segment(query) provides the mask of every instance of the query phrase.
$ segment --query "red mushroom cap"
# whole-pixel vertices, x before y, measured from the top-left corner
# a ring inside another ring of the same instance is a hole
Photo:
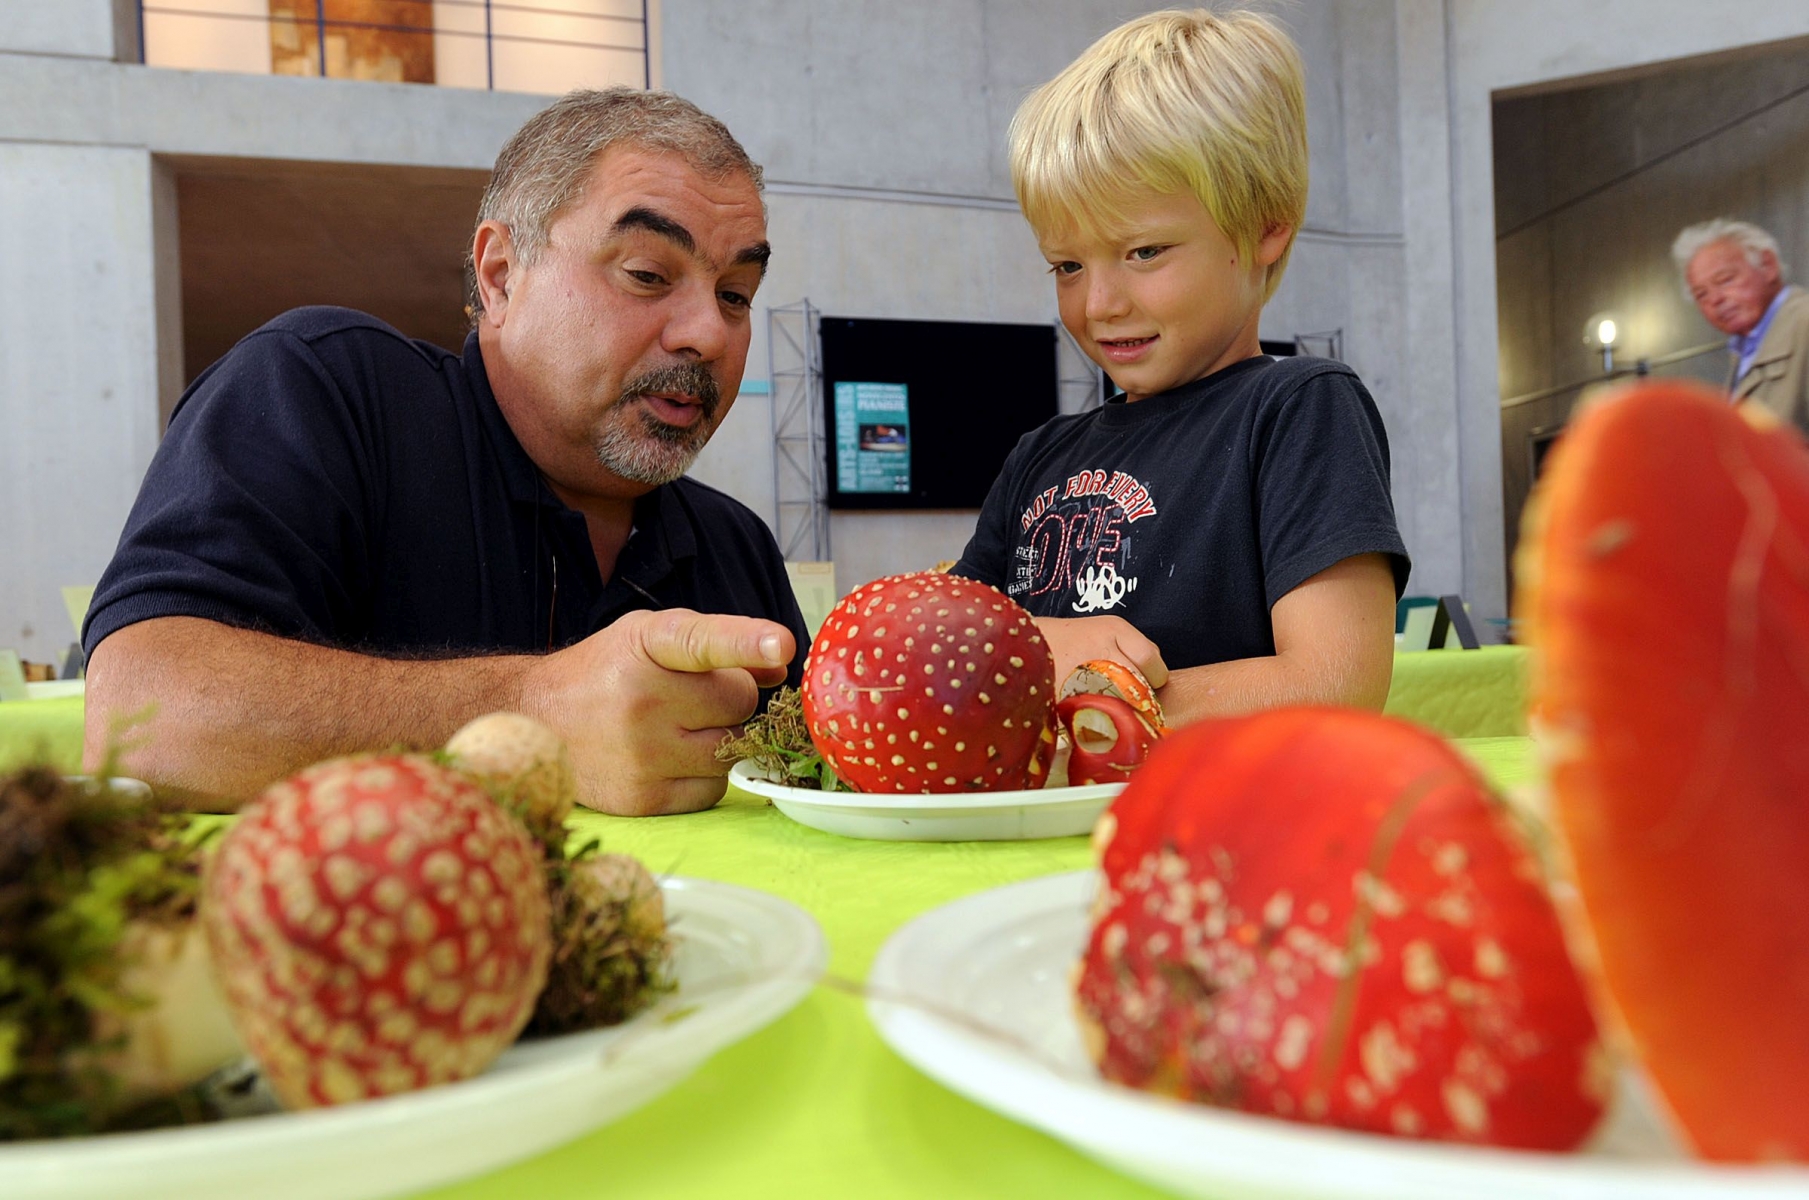
[[[1099,694],[1114,697],[1129,704],[1152,732],[1159,736],[1167,732],[1167,726],[1159,699],[1145,676],[1135,667],[1109,659],[1087,661],[1077,665],[1063,682],[1060,689],[1059,699],[1085,694]]]
[[[1131,704],[1115,695],[1090,692],[1078,692],[1062,698],[1056,706],[1056,717],[1061,728],[1067,735],[1071,749],[1067,766],[1068,782],[1072,785],[1125,782],[1133,770],[1142,765],[1161,736]],[[1110,736],[1091,736],[1087,713],[1097,713],[1109,726]]]
[[[802,692],[804,715],[814,744],[840,779],[859,791],[916,793],[1023,789],[1043,786],[1053,749],[1053,659],[1028,613],[996,588],[961,577],[927,572],[883,578],[852,591],[825,619],[807,659]]]
[[[209,860],[200,911],[235,1025],[279,1098],[291,1108],[346,1102],[454,1081],[480,1072],[517,1037],[545,980],[551,937],[540,851],[524,827],[463,775],[416,755],[370,755],[324,762],[270,788],[240,816]]]
[[[1724,394],[1670,381],[1643,385],[1582,412],[1562,437],[1527,515],[1516,571],[1525,638],[1533,647],[1532,726],[1550,766],[1551,786],[1598,972],[1639,1057],[1700,1154],[1723,1160],[1809,1161],[1809,455],[1802,436],[1753,402],[1731,409]]]
[[[1122,1083],[1246,1111],[1370,1131],[1516,1147],[1560,1149],[1576,1146],[1602,1114],[1610,1072],[1537,863],[1473,770],[1436,736],[1402,722],[1354,710],[1292,709],[1187,726],[1163,740],[1101,821],[1104,886],[1077,981],[1077,1010],[1104,1075]]]

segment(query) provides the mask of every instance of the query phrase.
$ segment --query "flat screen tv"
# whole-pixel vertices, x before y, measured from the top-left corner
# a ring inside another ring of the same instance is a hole
[[[829,507],[833,509],[978,509],[1016,440],[1058,412],[1057,348],[1055,326],[831,317],[820,318]]]

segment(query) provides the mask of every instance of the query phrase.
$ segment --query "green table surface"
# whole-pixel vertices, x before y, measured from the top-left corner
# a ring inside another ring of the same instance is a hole
[[[652,1196],[670,1198],[862,1196],[883,1197],[1154,1196],[1159,1193],[1101,1167],[1058,1141],[1001,1117],[946,1090],[899,1059],[874,1033],[858,996],[832,984],[816,987],[798,1007],[766,1029],[723,1051],[671,1091],[629,1116],[543,1155],[428,1194],[441,1198]],[[1013,881],[1091,866],[1089,843],[1080,837],[1027,842],[919,844],[850,840],[799,826],[759,799],[734,790],[708,813],[630,820],[585,813],[574,818],[576,837],[598,836],[607,849],[635,854],[657,872],[721,880],[763,889],[797,903],[816,917],[829,939],[831,979],[858,985],[885,939],[906,921],[947,901]],[[63,700],[0,703],[0,764],[17,757],[34,737],[72,719]],[[1502,736],[1459,743],[1490,778],[1507,787],[1535,777],[1530,741]],[[43,707],[28,721],[24,709]]]
[[[9,771],[28,762],[48,762],[67,772],[80,771],[83,736],[84,699],[80,695],[47,699],[0,702],[0,771]]]
[[[1396,654],[1385,712],[1427,725],[1451,738],[1467,738],[1524,735],[1529,651],[1524,646],[1496,645],[1470,650],[1444,649]]]

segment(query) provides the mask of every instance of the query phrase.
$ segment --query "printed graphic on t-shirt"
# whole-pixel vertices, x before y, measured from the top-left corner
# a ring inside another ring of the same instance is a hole
[[[1022,601],[1055,593],[1077,616],[1103,613],[1120,606],[1139,581],[1134,571],[1132,525],[1158,513],[1150,488],[1126,471],[1082,470],[1034,497],[1022,512],[1007,593]]]

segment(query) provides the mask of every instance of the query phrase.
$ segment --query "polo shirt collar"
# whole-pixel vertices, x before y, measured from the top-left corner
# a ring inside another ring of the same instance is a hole
[[[496,457],[498,470],[509,500],[564,509],[563,504],[545,483],[538,468],[522,446],[500,409],[488,380],[476,330],[467,335],[462,361],[478,415]]]
[[[685,510],[685,505],[675,484],[655,488],[635,501],[634,522],[637,537],[655,530],[667,558],[673,561],[695,557],[697,553],[695,530]]]

